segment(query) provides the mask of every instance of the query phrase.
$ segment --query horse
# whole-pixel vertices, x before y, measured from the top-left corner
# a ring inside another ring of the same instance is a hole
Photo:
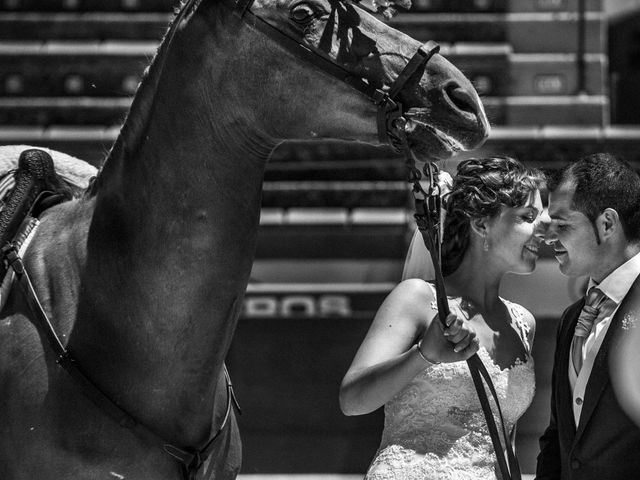
[[[418,160],[445,159],[458,151],[474,149],[484,141],[490,128],[480,100],[469,80],[433,47],[415,71],[404,70],[423,46],[357,5],[340,0],[189,0],[175,16],[135,95],[120,132],[91,186],[80,197],[45,210],[23,260],[43,310],[74,362],[115,409],[125,413],[132,423],[114,421],[59,364],[20,291],[13,287],[0,318],[0,479],[131,479],[176,480],[181,478],[234,479],[241,467],[241,443],[224,362],[239,316],[254,257],[265,166],[273,150],[285,140],[337,139],[379,144],[386,141],[379,128],[381,105],[402,105],[406,122],[388,121],[402,130],[402,141]],[[386,93],[404,71],[402,84],[392,102]]]

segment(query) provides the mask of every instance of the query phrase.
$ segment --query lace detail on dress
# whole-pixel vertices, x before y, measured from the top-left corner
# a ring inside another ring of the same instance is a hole
[[[385,423],[381,444],[366,476],[369,480],[424,480],[495,479],[495,457],[491,440],[477,395],[466,362],[433,365],[419,373],[407,386],[385,405]],[[535,393],[535,379],[533,362],[527,342],[527,356],[525,361],[519,360],[510,368],[502,369],[494,363],[486,350],[482,347],[478,353],[492,379],[501,405],[507,431],[511,431],[516,422],[529,406]],[[525,311],[517,304],[505,302],[525,343],[528,327],[525,318]],[[497,411],[491,397],[493,412]]]

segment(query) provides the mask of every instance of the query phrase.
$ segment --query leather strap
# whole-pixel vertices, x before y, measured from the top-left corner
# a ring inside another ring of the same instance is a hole
[[[430,40],[423,44],[413,56],[406,65],[390,87],[386,97],[383,102],[379,104],[377,119],[379,141],[382,143],[388,142],[397,153],[403,152],[409,150],[404,129],[406,121],[403,116],[404,113],[402,104],[397,101],[397,97],[400,93],[409,79],[417,72],[424,69],[432,56],[439,52],[440,46],[435,42]]]
[[[479,356],[475,354],[466,361],[470,372],[487,425],[494,449],[502,480],[521,480],[521,474],[517,458],[509,441],[510,437],[506,429],[497,393],[490,376]],[[443,277],[440,264],[440,193],[436,183],[437,167],[428,163],[425,168],[430,181],[430,193],[424,192],[419,182],[421,175],[414,167],[410,171],[410,180],[413,184],[415,199],[416,221],[426,246],[430,253],[435,273],[436,296],[440,320],[445,324],[447,316],[450,312],[445,290]],[[505,445],[503,445],[484,384],[486,383],[495,403]]]
[[[389,90],[388,94],[391,99],[395,99],[411,76],[424,67],[431,57],[440,51],[440,47],[436,42],[429,40],[420,47],[404,68]]]

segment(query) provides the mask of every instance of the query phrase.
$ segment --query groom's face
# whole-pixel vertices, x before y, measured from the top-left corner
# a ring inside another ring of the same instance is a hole
[[[587,276],[594,276],[598,270],[599,250],[595,232],[592,223],[585,214],[572,208],[575,186],[570,182],[563,182],[556,190],[549,195],[549,216],[551,221],[545,236],[545,242],[553,246],[555,255],[562,273],[570,277]]]

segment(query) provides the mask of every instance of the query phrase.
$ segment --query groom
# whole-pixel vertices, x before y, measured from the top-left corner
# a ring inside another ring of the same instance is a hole
[[[610,350],[615,348],[615,334],[640,313],[640,178],[627,163],[607,154],[594,154],[581,159],[564,170],[558,183],[550,194],[549,214],[551,221],[544,241],[553,246],[561,273],[572,277],[589,276],[587,296],[566,309],[559,324],[552,380],[551,409],[550,423],[540,440],[536,479],[593,480],[640,478],[640,430],[621,409],[611,384],[608,357]]]

